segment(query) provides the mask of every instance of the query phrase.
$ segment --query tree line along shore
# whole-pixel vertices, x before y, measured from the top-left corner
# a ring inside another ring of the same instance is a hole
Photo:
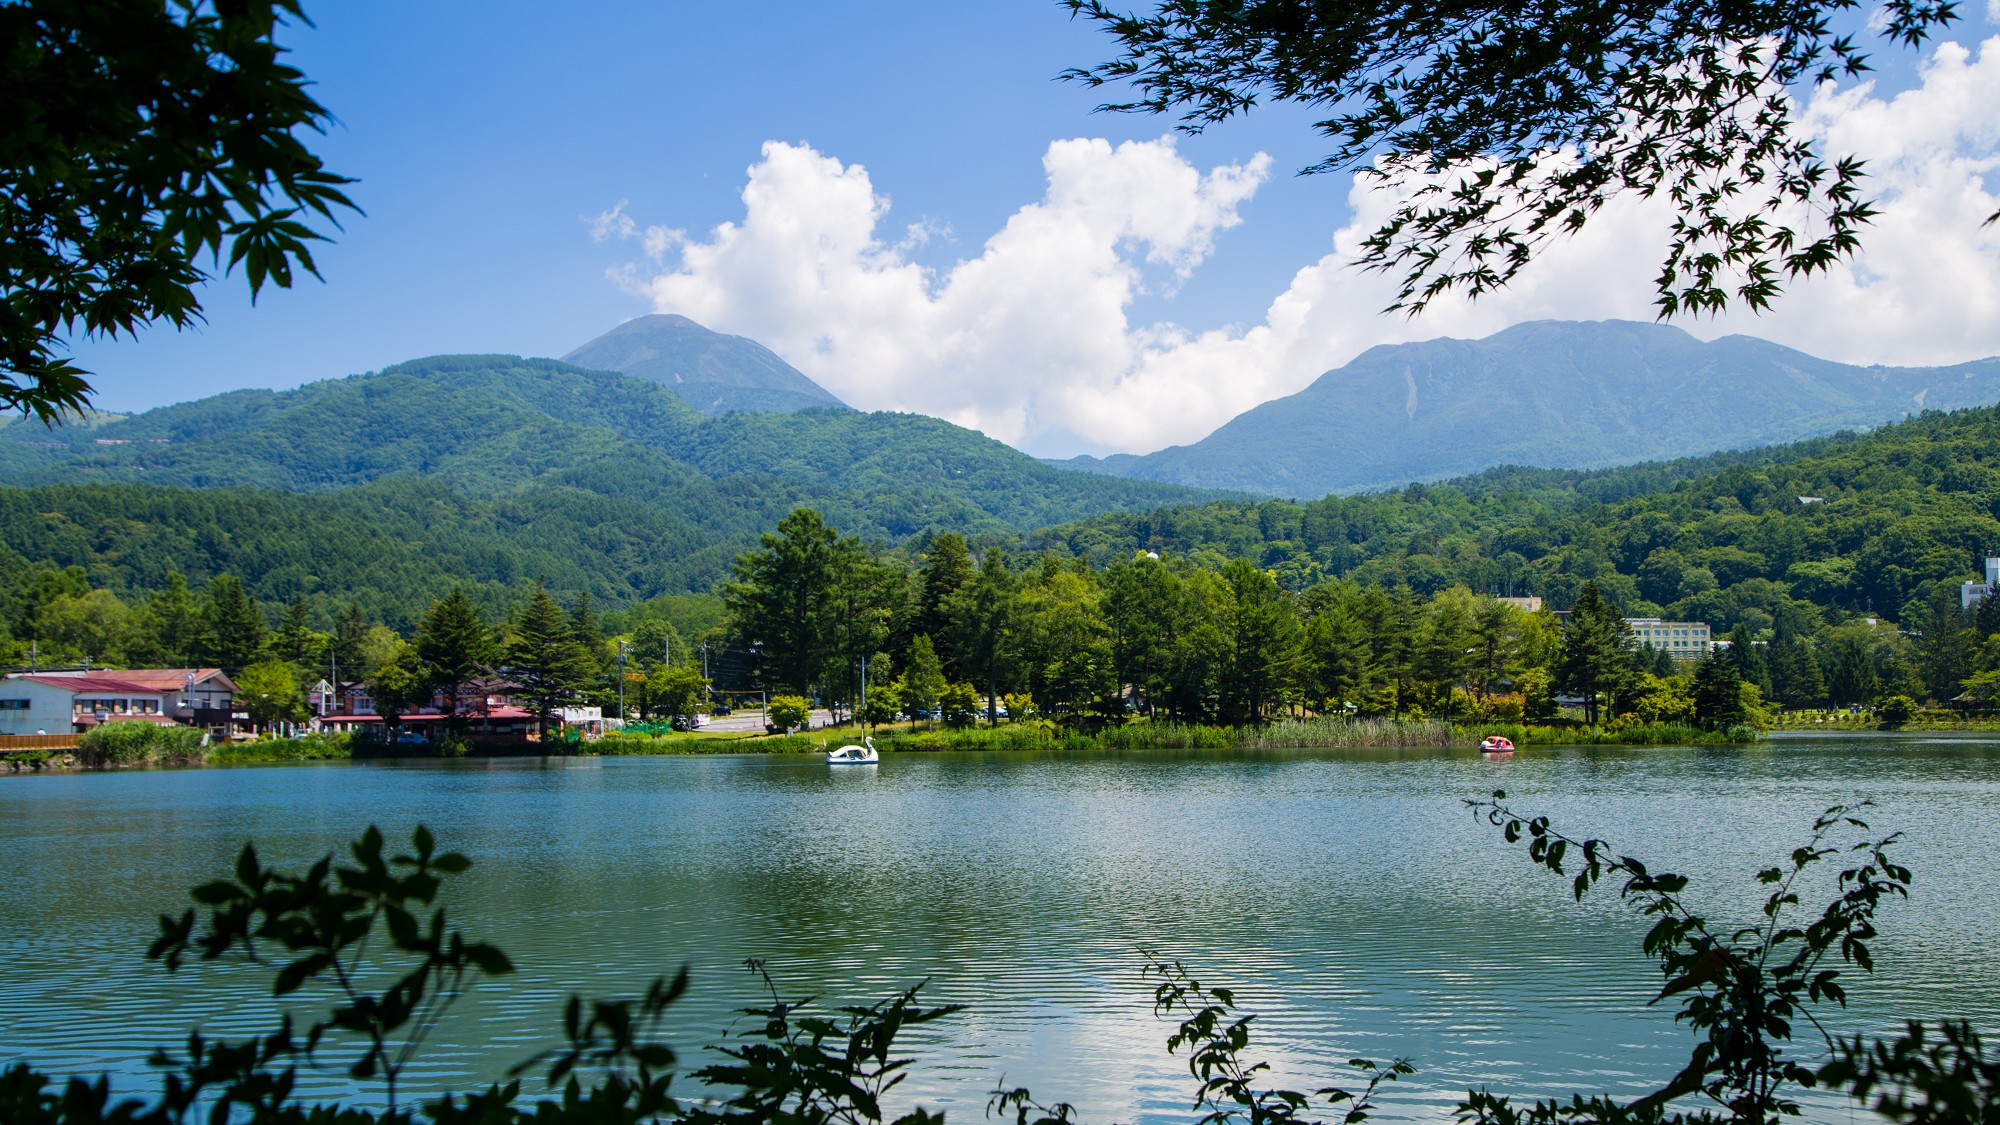
[[[739,558],[718,591],[603,609],[585,592],[563,597],[529,582],[507,603],[485,606],[462,590],[428,602],[406,634],[350,605],[327,613],[327,598],[264,606],[226,573],[195,589],[179,575],[130,604],[71,569],[35,568],[13,584],[4,603],[12,657],[89,657],[99,665],[214,665],[231,673],[251,720],[264,728],[311,724],[308,688],[318,680],[366,697],[393,732],[399,716],[432,705],[458,717],[465,701],[497,680],[535,714],[540,745],[553,749],[560,708],[589,703],[631,726],[592,752],[682,752],[751,748],[744,734],[668,733],[667,721],[711,710],[721,698],[755,698],[779,733],[806,727],[812,706],[872,726],[890,749],[1447,745],[1501,732],[1524,744],[1743,740],[1775,725],[1923,722],[1945,714],[1923,704],[1980,703],[2000,687],[2000,607],[1991,598],[1967,610],[1946,582],[1920,592],[1897,625],[1875,616],[1779,608],[1765,626],[1746,616],[1712,649],[1690,660],[1636,639],[1621,607],[1588,579],[1561,613],[1453,585],[1433,593],[1335,578],[1292,587],[1277,570],[1205,550],[1178,556],[1143,550],[1104,564],[1050,550],[1032,556],[939,533],[920,552],[890,551],[836,531],[812,508],[797,509]],[[355,752],[340,739],[320,738],[268,750],[270,756],[343,757]],[[192,757],[192,746],[123,753],[146,761]],[[770,751],[816,745],[810,735],[757,742]],[[251,760],[256,750],[203,750],[207,761]]]

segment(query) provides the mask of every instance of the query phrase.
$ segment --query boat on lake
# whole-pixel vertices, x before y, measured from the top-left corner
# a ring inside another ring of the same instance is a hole
[[[864,745],[856,745],[850,744],[828,752],[826,758],[829,765],[850,764],[876,764],[879,760],[878,753],[872,744],[872,737],[864,737],[863,741]]]
[[[1480,749],[1482,753],[1491,756],[1511,756],[1515,751],[1515,747],[1511,740],[1503,736],[1494,735],[1487,737],[1480,742]]]

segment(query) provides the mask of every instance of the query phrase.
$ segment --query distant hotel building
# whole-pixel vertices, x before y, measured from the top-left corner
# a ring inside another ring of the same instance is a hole
[[[2000,557],[1987,557],[1984,561],[1985,582],[1967,582],[1962,584],[1961,590],[1962,609],[1971,610],[2000,586]]]
[[[1513,606],[1529,613],[1539,613],[1543,607],[1543,599],[1538,596],[1504,596],[1494,598],[1495,601]]]
[[[1626,623],[1630,626],[1636,643],[1667,651],[1673,658],[1681,660],[1696,660],[1708,652],[1711,646],[1710,628],[1706,623],[1665,621],[1658,618],[1626,618]]]

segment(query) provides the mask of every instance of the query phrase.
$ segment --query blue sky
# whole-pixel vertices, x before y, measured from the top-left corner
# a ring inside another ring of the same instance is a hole
[[[1631,258],[1640,284],[1566,283],[1561,262],[1517,297],[1411,322],[1374,316],[1378,293],[1334,271],[1335,237],[1355,222],[1346,177],[1293,177],[1321,151],[1302,111],[1270,108],[1204,136],[1161,145],[1168,122],[1091,112],[1099,97],[1054,75],[1105,56],[1110,42],[1044,0],[976,0],[951,4],[407,3],[353,0],[309,7],[319,26],[285,37],[340,123],[319,147],[365,209],[319,257],[327,281],[266,294],[253,311],[237,278],[210,289],[207,327],[78,346],[108,409],[134,410],[246,386],[284,387],[447,351],[559,355],[623,320],[660,307],[760,339],[857,406],[936,412],[1043,454],[1150,448],[1199,436],[1240,409],[1297,387],[1374,342],[1481,333],[1534,316],[1645,315],[1646,217],[1613,224],[1566,269]],[[1999,351],[1979,278],[1965,307],[1930,312],[1851,343],[1828,339],[1824,324],[1854,319],[1835,295],[1789,320],[1688,326],[1702,335],[1745,330],[1867,361],[1933,362]],[[875,242],[840,259],[781,240],[793,214],[849,230],[872,200]],[[1110,309],[1115,335],[1039,328],[1030,286],[1067,307]],[[1994,136],[1983,119],[1935,143],[1966,154],[1971,185],[1989,189]],[[1957,38],[1975,57],[1952,72],[1976,101],[2000,66],[1980,67],[1979,43],[1994,27],[1975,4]],[[844,290],[893,276],[923,280],[884,290],[883,303],[910,306],[862,327]],[[1842,109],[1830,129],[1926,79],[1905,57],[1873,101]],[[781,203],[747,219],[746,182],[753,165],[785,187]],[[756,282],[789,271],[824,272],[826,291],[776,297]],[[1070,293],[1060,238],[1105,239]],[[1060,225],[1102,201],[1156,217],[1125,223],[1087,215],[1088,238]],[[848,212],[813,210],[831,184],[866,177]],[[1006,332],[974,339],[975,305],[1015,311]],[[634,237],[593,238],[593,220],[620,206]],[[645,228],[678,231],[664,253],[647,253]],[[714,231],[723,222],[766,235],[731,242]],[[925,333],[954,337],[950,349],[910,342]],[[1073,138],[1103,138],[1101,148],[1051,149]],[[1048,346],[1024,352],[1015,340],[1040,333]],[[1938,237],[1897,227],[1887,239]]]

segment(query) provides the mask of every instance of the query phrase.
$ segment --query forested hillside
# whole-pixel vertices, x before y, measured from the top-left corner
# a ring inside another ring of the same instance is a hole
[[[23,422],[0,427],[0,478],[17,485],[126,481],[201,488],[246,486],[306,491],[345,487],[405,474],[435,478],[481,498],[548,481],[613,497],[653,487],[661,504],[679,504],[681,494],[730,478],[777,478],[832,508],[857,507],[856,533],[900,537],[931,526],[978,530],[1023,529],[1106,511],[1184,502],[1221,494],[1059,470],[973,431],[925,416],[829,410],[702,417],[659,382],[513,356],[450,356],[414,361],[371,374],[313,383],[290,391],[240,391],[98,423],[49,431]],[[734,526],[769,526],[759,515]]]
[[[1140,550],[1249,557],[1276,571],[1295,589],[1330,575],[1429,593],[1462,583],[1478,591],[1543,595],[1561,607],[1591,578],[1628,612],[1705,620],[1724,632],[1743,620],[1764,628],[1788,606],[1807,614],[1872,614],[1897,620],[1933,586],[1977,577],[1979,558],[2000,550],[2000,408],[1933,413],[1865,435],[1831,438],[1773,451],[1706,473],[1704,460],[1585,473],[1500,469],[1464,481],[1311,502],[1221,503],[1091,519],[1029,536],[1026,544],[1107,559]]]

